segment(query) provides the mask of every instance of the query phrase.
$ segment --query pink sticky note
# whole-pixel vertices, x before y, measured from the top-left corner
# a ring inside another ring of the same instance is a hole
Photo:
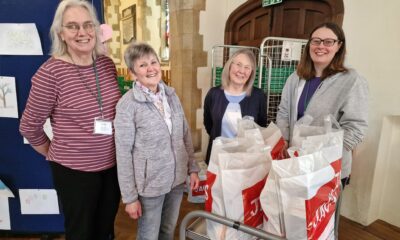
[[[101,24],[100,27],[100,41],[103,42],[104,42],[112,38],[112,29],[110,25],[105,24]]]

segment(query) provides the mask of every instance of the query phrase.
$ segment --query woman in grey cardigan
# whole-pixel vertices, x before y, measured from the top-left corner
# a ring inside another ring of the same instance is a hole
[[[325,23],[318,26],[311,32],[309,40],[305,48],[303,55],[296,72],[289,77],[282,92],[282,96],[277,116],[277,124],[280,128],[287,143],[290,143],[295,122],[304,115],[310,115],[316,120],[321,119],[325,116],[330,114],[335,117],[344,131],[344,144],[342,162],[342,171],[341,175],[343,187],[348,183],[351,170],[352,155],[352,151],[362,140],[367,129],[368,111],[368,86],[366,80],[355,71],[344,67],[344,63],[346,50],[346,44],[344,32],[339,26],[333,23]]]
[[[198,168],[193,155],[193,148],[190,133],[181,104],[174,90],[161,82],[161,69],[158,57],[153,48],[147,44],[141,43],[131,43],[125,51],[125,61],[128,67],[136,81],[133,88],[124,95],[117,104],[116,115],[114,122],[117,157],[118,178],[122,195],[122,200],[126,205],[125,210],[131,218],[138,219],[138,234],[137,239],[173,239],[174,232],[179,213],[186,177],[189,173],[192,190],[199,187]]]

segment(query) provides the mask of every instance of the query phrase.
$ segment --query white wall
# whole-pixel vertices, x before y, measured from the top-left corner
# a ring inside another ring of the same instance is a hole
[[[399,157],[389,153],[395,149],[392,142],[398,142],[394,136],[391,141],[380,141],[384,116],[400,115],[400,80],[396,72],[400,59],[400,31],[398,25],[400,21],[400,16],[397,12],[400,8],[400,0],[389,0],[378,2],[371,0],[345,0],[345,11],[343,28],[346,34],[348,51],[347,62],[368,79],[370,91],[369,124],[368,135],[363,144],[357,149],[356,158],[353,164],[352,179],[351,184],[344,193],[344,201],[342,209],[342,214],[365,225],[370,223],[378,218],[400,226],[400,209],[399,205],[388,204],[388,198],[400,199],[400,191],[388,191],[394,187],[398,189],[400,184],[399,177],[388,170],[393,168],[399,170],[398,165]],[[378,159],[378,149],[380,153]],[[392,129],[396,129],[395,125]]]
[[[400,15],[396,13],[400,8],[400,0],[388,0],[380,2],[369,0],[344,0],[345,11],[343,27],[346,34],[348,51],[347,58],[347,64],[355,69],[368,80],[370,91],[369,114],[369,129],[368,136],[355,152],[351,182],[344,192],[341,214],[366,226],[378,218],[400,227],[400,204],[393,204],[393,199],[400,199],[400,192],[392,189],[399,189],[400,183],[398,175],[400,171],[399,162],[399,135],[399,120],[388,120],[386,128],[390,134],[390,141],[380,141],[383,121],[386,116],[390,119],[400,115],[400,79],[396,71],[400,62],[400,28],[398,24],[400,20]],[[211,84],[211,50],[213,45],[223,44],[225,23],[231,12],[246,1],[212,0],[206,0],[206,10],[200,14],[200,33],[204,38],[203,50],[209,52],[208,61],[208,67],[199,68],[197,78],[199,88],[203,90],[203,98]],[[198,109],[197,127],[202,129],[202,110]],[[207,144],[207,135],[203,132],[202,144],[204,154]]]

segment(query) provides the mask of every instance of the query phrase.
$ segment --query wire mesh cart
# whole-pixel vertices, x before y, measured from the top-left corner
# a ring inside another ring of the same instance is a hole
[[[179,232],[179,239],[182,240],[190,239],[195,240],[212,240],[207,235],[206,225],[205,220],[207,219],[214,222],[219,223],[224,225],[246,233],[255,237],[258,239],[275,240],[285,240],[286,238],[278,236],[271,234],[259,229],[244,225],[244,224],[215,214],[200,210],[196,210],[187,214],[183,219],[180,225]],[[335,218],[334,229],[334,235],[335,239],[338,239],[338,235],[340,214],[341,201],[342,199],[341,195],[343,188],[340,183],[340,194],[336,204]]]
[[[268,122],[275,122],[279,103],[280,103],[282,90],[287,79],[295,70],[300,60],[302,53],[307,42],[307,40],[301,39],[283,38],[275,37],[267,37],[262,42],[260,46],[259,73],[259,83],[266,82],[268,84],[260,84],[259,87],[264,90],[267,96],[267,101],[266,105],[267,109],[267,116]]]
[[[206,219],[216,222],[246,233],[256,237],[259,239],[274,240],[285,240],[285,238],[273,235],[259,229],[247,226],[239,222],[228,219],[205,211],[198,210],[189,213],[185,216],[180,225],[180,240],[190,239],[197,240],[210,240],[210,238],[206,235],[205,220]],[[188,224],[192,219],[196,219],[193,223],[188,226]]]
[[[212,48],[212,57],[211,61],[212,67],[212,72],[211,77],[212,87],[216,86],[221,85],[221,78],[224,65],[233,54],[237,51],[241,49],[248,49],[252,50],[256,58],[256,66],[258,66],[259,66],[258,60],[260,59],[260,52],[259,48],[248,46],[226,45],[217,45]],[[258,76],[259,72],[259,68],[257,67],[255,79],[254,86],[259,86],[259,78]]]

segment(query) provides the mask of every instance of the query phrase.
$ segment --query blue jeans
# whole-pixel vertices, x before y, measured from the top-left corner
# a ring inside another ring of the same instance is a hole
[[[138,221],[138,231],[137,240],[174,240],[174,233],[176,226],[179,213],[185,185],[181,184],[172,189],[169,193],[156,197],[145,197],[139,196],[139,200],[141,204],[142,211],[142,215]]]

